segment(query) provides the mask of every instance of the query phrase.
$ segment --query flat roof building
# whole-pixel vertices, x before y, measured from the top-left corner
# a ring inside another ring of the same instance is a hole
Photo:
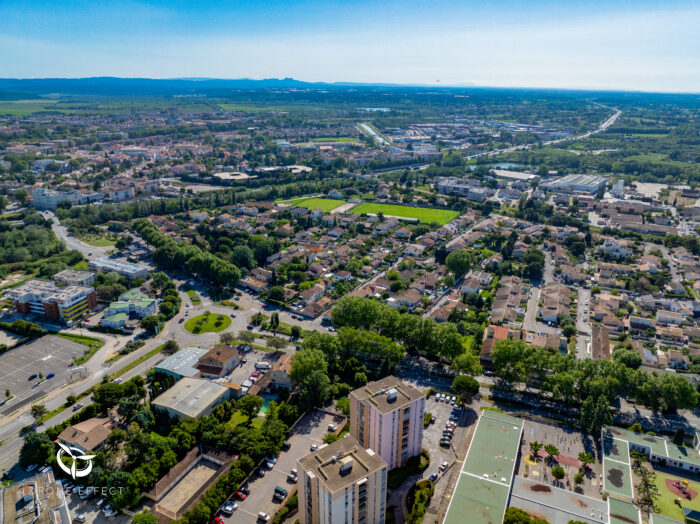
[[[351,434],[363,447],[373,449],[386,461],[390,469],[404,466],[409,458],[420,454],[422,449],[423,423],[425,408],[425,395],[419,390],[405,384],[396,377],[390,376],[361,387],[350,393],[350,422]]]
[[[63,489],[62,484],[55,479],[54,472],[50,470],[44,473],[37,474],[24,480],[0,489],[0,522],[16,524],[67,524],[71,522],[71,515]]]
[[[87,271],[79,271],[71,269],[66,269],[52,276],[52,280],[60,284],[78,286],[91,286],[95,281],[95,273]]]
[[[22,314],[36,314],[52,320],[62,320],[68,322],[79,318],[96,307],[97,303],[95,292],[92,287],[80,286],[70,286],[59,288],[54,281],[33,279],[23,284],[6,291],[5,296],[12,300],[17,311]]]
[[[381,524],[385,523],[387,479],[387,463],[371,450],[366,450],[351,436],[347,436],[330,444],[324,445],[317,450],[297,460],[298,478],[299,520],[300,524],[327,524],[339,522],[355,524]]]
[[[199,359],[209,351],[196,347],[187,347],[181,349],[155,366],[155,370],[173,376],[178,379],[185,377],[199,377],[200,373],[197,367]]]
[[[91,260],[88,264],[91,270],[104,273],[115,272],[131,280],[138,278],[142,278],[146,279],[148,276],[148,268],[144,266],[111,259],[107,257],[102,257]]]
[[[184,377],[169,389],[152,401],[152,405],[165,410],[172,416],[194,418],[209,414],[214,406],[229,399],[230,391],[228,387],[204,379]]]
[[[547,190],[558,192],[578,192],[592,194],[597,193],[600,188],[605,185],[606,181],[604,177],[596,175],[574,174],[568,175],[542,185]]]

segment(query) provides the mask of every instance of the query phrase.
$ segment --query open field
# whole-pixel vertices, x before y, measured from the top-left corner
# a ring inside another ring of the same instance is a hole
[[[7,114],[20,116],[42,111],[53,111],[52,105],[55,104],[58,100],[40,99],[34,99],[31,100],[0,101],[0,114]]]
[[[229,327],[231,323],[231,319],[229,316],[216,314],[210,314],[208,317],[201,315],[189,319],[184,325],[185,328],[188,332],[196,334],[210,332],[219,332],[224,330]]]
[[[110,247],[116,245],[116,240],[113,240],[107,236],[103,235],[86,234],[79,237],[81,241],[91,246],[96,247]]]
[[[327,142],[348,143],[353,143],[358,141],[354,138],[348,137],[323,137],[319,138],[314,138],[310,141],[315,142]]]
[[[415,207],[397,205],[370,203],[363,203],[356,206],[352,209],[352,213],[367,214],[377,214],[381,212],[386,216],[393,216],[401,218],[408,218],[417,219],[423,223],[430,223],[435,222],[441,225],[447,224],[459,215],[458,211]]]
[[[208,483],[216,474],[218,467],[216,464],[207,460],[202,460],[183,477],[163,498],[159,503],[160,506],[174,513],[180,512],[180,510],[192,496],[193,486],[199,487]]]
[[[656,485],[660,495],[656,502],[660,514],[667,517],[672,518],[680,522],[684,520],[682,508],[674,503],[676,496],[666,486],[667,478],[673,482],[678,481],[682,481],[686,477],[665,473],[660,471],[656,471]],[[682,506],[688,508],[700,511],[700,495],[697,495],[692,501],[687,499],[682,499]],[[688,488],[697,494],[700,493],[700,482],[689,481]]]
[[[330,211],[342,205],[346,204],[347,201],[335,199],[315,198],[309,198],[289,202],[294,204],[293,205],[300,207],[304,207],[311,210],[319,208],[325,212]]]

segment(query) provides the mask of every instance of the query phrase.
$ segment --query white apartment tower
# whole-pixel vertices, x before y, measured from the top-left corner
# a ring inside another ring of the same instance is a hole
[[[350,393],[350,433],[362,446],[373,450],[387,462],[389,469],[404,466],[410,457],[420,455],[422,448],[423,424],[425,409],[425,398],[422,392],[405,384],[396,377],[390,376],[378,381],[372,382]]]
[[[324,446],[297,461],[298,478],[299,524],[381,524],[385,522],[387,480],[387,463],[371,450],[365,450],[351,435]]]

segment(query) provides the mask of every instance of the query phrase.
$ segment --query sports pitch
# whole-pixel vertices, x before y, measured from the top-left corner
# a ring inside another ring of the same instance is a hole
[[[459,215],[458,211],[439,209],[426,208],[374,203],[362,203],[352,208],[352,213],[367,214],[377,214],[381,212],[386,216],[391,216],[399,218],[416,219],[423,223],[430,223],[435,222],[441,225],[447,224]]]
[[[316,209],[320,209],[325,212],[330,211],[342,205],[346,204],[346,200],[338,199],[310,198],[287,202],[295,206],[306,208],[310,210]]]
[[[513,417],[488,411],[483,411],[473,436],[465,462],[450,502],[444,524],[462,524],[468,514],[470,524],[500,524],[503,519],[509,495],[522,432],[522,420]]]
[[[603,482],[604,490],[609,492],[629,499],[633,499],[632,476],[628,441],[613,437],[611,433],[604,433],[602,438],[603,448]]]

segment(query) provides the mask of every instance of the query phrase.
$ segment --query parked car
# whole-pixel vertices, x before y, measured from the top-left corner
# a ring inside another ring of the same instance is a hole
[[[36,469],[39,466],[36,464],[32,464],[26,468],[26,472],[30,472]]]
[[[117,379],[113,380],[113,383],[118,384],[119,384],[123,381],[122,380],[121,378],[115,378]]]
[[[242,501],[246,499],[247,495],[244,493],[240,491],[237,491],[235,495],[237,499]]]
[[[449,447],[451,440],[447,438],[442,438],[440,441],[440,446],[447,447]]]
[[[73,406],[73,411],[78,411],[81,407],[82,409],[83,405],[82,403],[78,403]]]
[[[235,510],[238,509],[238,505],[235,502],[231,501],[227,501],[222,510],[223,513],[228,515],[232,515]]]
[[[433,473],[429,478],[429,479],[431,482],[435,482],[437,480],[438,476],[438,474],[437,473]]]
[[[333,432],[337,431],[337,426],[334,424],[329,424],[328,429],[328,431]]]
[[[267,521],[270,519],[270,515],[262,511],[258,513],[258,520]]]
[[[28,381],[30,381],[36,378],[37,378],[38,375],[36,374],[31,374],[28,379]]]
[[[310,451],[313,451],[311,452],[318,450],[318,445],[314,444],[313,443],[310,447]]]
[[[245,494],[245,495],[249,495],[250,493],[250,488],[247,486],[243,486],[245,487],[241,487],[239,491]]]
[[[445,461],[445,462],[442,463],[439,469],[441,470],[439,471],[445,471],[448,467],[449,463]]]
[[[105,499],[104,498],[100,498],[96,503],[97,508],[98,507],[100,507],[105,503]]]
[[[55,375],[56,374],[52,372],[50,373],[46,376],[46,378],[47,380],[53,378]]]
[[[274,492],[273,496],[275,499],[282,500],[287,496],[288,492],[286,489],[280,486],[276,486],[274,490]]]
[[[434,424],[436,422],[436,418],[435,415],[432,415],[431,417],[430,424]]]
[[[86,515],[84,514],[76,514],[74,518],[75,521],[80,522],[86,522]]]
[[[296,468],[295,468],[291,470],[287,477],[287,480],[290,482],[297,482],[298,474],[298,472]]]

